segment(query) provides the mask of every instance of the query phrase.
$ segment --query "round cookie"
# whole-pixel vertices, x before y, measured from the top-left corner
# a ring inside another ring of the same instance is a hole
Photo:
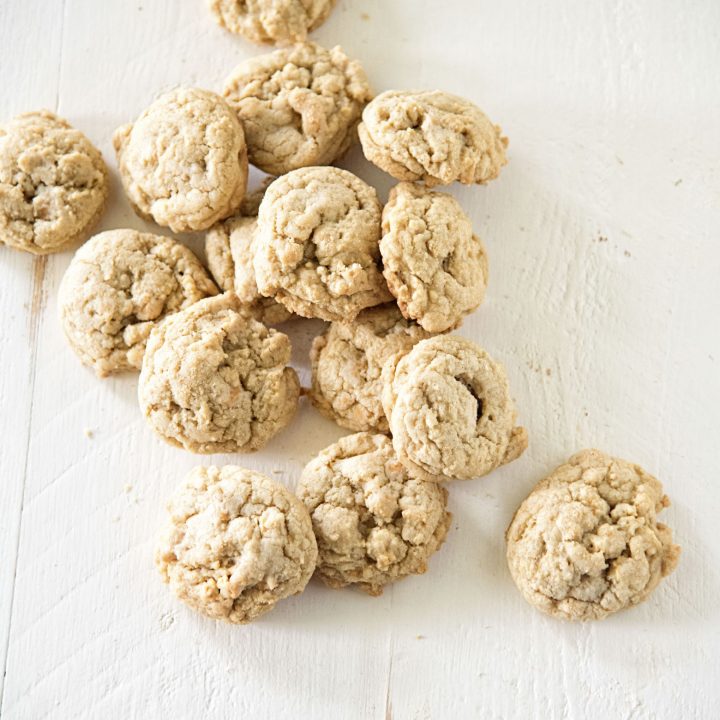
[[[247,60],[237,67],[225,84],[224,97],[241,119],[245,131],[250,162],[268,173],[280,175],[301,167],[332,164],[357,140],[357,128],[363,108],[372,96],[364,70],[357,61],[350,60],[339,47],[328,50],[314,43],[305,43]]]
[[[329,587],[338,588],[353,584],[371,595],[380,595],[385,585],[411,574],[420,574],[426,571],[428,558],[444,543],[452,516],[446,509],[447,491],[437,484],[411,478],[394,454],[391,442],[385,435],[358,433],[341,439],[324,450],[304,468],[297,492],[311,516],[319,551],[317,574]]]
[[[314,571],[317,557],[317,547],[309,516],[303,504],[283,486],[260,474],[237,466],[212,467],[195,467],[177,489],[168,504],[168,518],[156,551],[155,562],[164,582],[168,584],[176,596],[195,610],[212,618],[237,623],[248,623],[272,609],[280,599],[302,592]]]
[[[100,153],[85,136],[63,119],[46,110],[22,114],[0,126],[0,244],[39,255],[61,251],[79,244],[87,238],[103,212],[108,195],[108,171]]]
[[[367,309],[361,312],[353,322],[335,322],[321,335],[315,338],[311,349],[312,385],[310,396],[313,404],[321,413],[341,426],[355,431],[370,430],[386,433],[389,428],[381,402],[383,366],[390,358],[407,353],[416,343],[430,335],[415,323],[404,319],[395,303]]]
[[[292,350],[288,337],[251,318],[233,292],[221,296],[205,299],[184,310],[169,317],[150,334],[141,371],[138,392],[141,410],[153,429],[170,444],[198,453],[249,452],[259,449],[290,422],[297,408],[300,387],[296,372],[287,366]]]
[[[657,521],[657,516],[669,503],[660,482],[637,465],[607,455],[597,450],[585,450],[576,454],[539,483],[519,507],[506,533],[508,565],[513,579],[527,601],[542,611],[555,617],[572,620],[596,620],[644,601],[656,587],[662,578],[672,572],[678,563],[680,548],[672,542],[672,530]]]
[[[210,0],[210,7],[220,25],[231,32],[239,34],[256,43],[270,43],[280,45],[304,41],[308,33],[318,27],[327,19],[337,0]]]
[[[380,243],[385,279],[404,316],[417,321],[428,332],[443,332],[459,326],[463,317],[478,308],[484,297],[488,276],[488,262],[483,243],[473,232],[470,220],[453,197],[445,193],[437,192],[409,183],[401,183],[391,190],[389,200],[383,211],[382,220],[383,236]]]
[[[146,109],[135,122],[118,128],[113,137],[121,179],[128,197],[137,213],[177,232],[206,230],[220,220],[230,216],[239,206],[245,194],[248,174],[247,150],[242,126],[233,110],[216,94],[200,89],[179,88],[162,96]]]
[[[282,176],[270,185],[260,206],[255,244],[254,264],[259,291],[263,296],[273,297],[292,312],[307,317],[314,317],[330,321],[341,320],[350,321],[364,308],[392,300],[380,268],[379,248],[381,208],[375,190],[350,172],[335,167],[313,167],[299,169]]]
[[[218,292],[201,263],[189,249],[172,239],[127,229],[103,232],[93,237],[76,252],[61,281],[58,300],[62,325],[69,343],[84,364],[93,368],[100,378],[112,373],[141,368],[146,341],[152,330],[163,318]]]
[[[358,131],[365,156],[370,161],[399,180],[424,182],[427,186],[446,185],[456,181],[467,184],[479,183],[484,184],[498,176],[501,169],[507,162],[505,152],[509,140],[502,136],[500,127],[493,124],[479,108],[464,98],[439,91],[394,91],[390,90],[376,97],[364,110]]]
[[[289,319],[292,315],[287,309],[272,298],[263,297],[258,291],[253,264],[254,248],[254,240],[257,224],[257,217],[243,215],[257,215],[257,209],[264,193],[264,187],[242,202],[240,214],[226,220],[213,227],[206,236],[205,245],[208,266],[215,280],[224,291],[234,291],[242,303],[247,307],[254,318],[266,324],[279,324]]]
[[[412,350],[401,358],[388,361],[383,370],[383,404],[397,456],[413,476],[433,481],[464,480],[483,476],[499,466],[518,458],[527,447],[527,434],[525,428],[514,426],[515,412],[504,369],[477,345],[461,337],[440,335],[418,342]]]

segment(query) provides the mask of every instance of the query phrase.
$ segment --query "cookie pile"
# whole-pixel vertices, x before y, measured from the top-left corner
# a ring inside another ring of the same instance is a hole
[[[362,67],[339,48],[328,50],[306,40],[306,34],[329,16],[334,0],[213,0],[210,6],[223,26],[258,42],[295,43],[244,62],[230,74],[221,95],[197,88],[179,88],[158,98],[135,121],[119,128],[112,139],[125,192],[137,214],[176,233],[204,231],[208,269],[176,239],[119,228],[87,239],[107,200],[108,172],[99,153],[81,133],[50,113],[28,113],[0,127],[0,239],[7,245],[38,254],[62,250],[87,240],[74,256],[59,288],[59,304],[64,334],[82,362],[101,376],[139,369],[138,403],[150,427],[166,442],[194,453],[257,452],[291,422],[303,392],[291,361],[290,338],[273,327],[294,316],[322,319],[330,324],[311,346],[312,384],[305,392],[319,412],[352,432],[307,463],[294,494],[263,475],[235,466],[195,468],[175,492],[155,560],[163,578],[182,601],[211,617],[245,624],[271,609],[278,600],[303,590],[313,573],[334,589],[351,585],[377,596],[389,582],[426,571],[429,559],[443,544],[450,526],[445,481],[477,479],[518,458],[528,446],[527,430],[519,425],[504,368],[477,344],[451,333],[482,303],[488,282],[488,253],[457,200],[433,187],[453,183],[484,184],[496,178],[506,163],[507,140],[498,127],[470,101],[439,91],[388,91],[374,98]],[[659,482],[637,466],[592,450],[578,453],[539,484],[519,508],[507,532],[507,557],[512,576],[527,601],[553,616],[593,620],[641,602],[676,565],[679,549],[656,516],[668,503]],[[332,166],[359,137],[365,157],[398,180],[383,208],[375,189],[348,171]],[[249,163],[269,175],[258,191],[247,193]]]

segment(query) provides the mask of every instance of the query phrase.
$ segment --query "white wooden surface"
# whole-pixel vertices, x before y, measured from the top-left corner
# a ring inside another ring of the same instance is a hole
[[[720,553],[718,549],[720,382],[720,6],[715,0],[553,0],[541,3],[516,0],[340,0],[337,11],[315,37],[323,44],[339,43],[364,62],[376,90],[398,87],[443,88],[475,99],[511,137],[510,164],[489,188],[453,188],[490,249],[491,283],[486,303],[461,330],[505,362],[531,445],[524,458],[485,479],[451,486],[454,529],[426,576],[404,580],[376,600],[351,591],[333,592],[315,583],[252,627],[228,627],[199,617],[178,604],[160,583],[152,563],[153,539],[163,503],[177,481],[197,462],[239,462],[277,476],[292,487],[305,461],[342,433],[305,404],[291,427],[259,455],[198,458],[164,445],[152,436],[137,410],[135,376],[98,381],[65,346],[57,319],[56,291],[70,254],[38,260],[0,247],[0,434],[0,666],[1,716],[10,720],[45,718],[602,718],[713,718],[720,712]],[[261,50],[216,28],[202,0],[1,0],[0,5],[0,119],[40,106],[56,110],[86,132],[112,163],[111,130],[134,116],[159,92],[181,83],[217,88],[237,61]],[[533,483],[572,452],[593,445],[636,461],[661,477],[674,503],[666,515],[684,549],[680,567],[643,606],[595,625],[571,625],[545,618],[522,602],[504,562],[503,529]],[[114,172],[113,201],[101,227],[144,226],[130,211]],[[307,349],[319,322],[291,326],[298,368],[307,382]],[[356,149],[344,163],[387,193],[391,180],[365,163]]]

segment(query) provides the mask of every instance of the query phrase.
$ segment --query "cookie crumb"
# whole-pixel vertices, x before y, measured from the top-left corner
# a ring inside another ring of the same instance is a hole
[[[133,490],[133,485],[129,483],[126,483],[124,487],[124,491],[127,495],[128,494]]]
[[[362,12],[360,18],[365,21],[369,21],[371,18],[372,17],[368,14],[370,13]]]
[[[624,256],[627,257],[631,257],[631,253],[627,250],[624,250]]]
[[[550,376],[552,375],[552,372],[550,368],[546,368],[545,371],[545,375],[549,377]]]
[[[422,635],[418,634],[420,635],[416,635],[416,639],[418,640],[422,640],[426,639],[426,636]]]
[[[678,186],[684,181],[681,179],[682,178],[678,179],[674,182],[674,186]]]
[[[93,439],[94,435],[94,431],[90,428],[86,426],[83,430],[83,433],[87,439]]]

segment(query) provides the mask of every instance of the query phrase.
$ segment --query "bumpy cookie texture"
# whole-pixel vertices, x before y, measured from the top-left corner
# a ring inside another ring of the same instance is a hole
[[[232,292],[196,303],[189,308],[168,318],[153,331],[149,339],[141,371],[138,392],[141,410],[155,431],[169,443],[197,453],[248,452],[259,449],[290,422],[298,404],[299,382],[295,371],[287,366],[291,353],[290,341],[286,335],[267,328],[244,312],[242,304]]]
[[[210,0],[210,7],[220,25],[233,33],[240,34],[257,43],[268,43],[281,45],[303,41],[309,32],[321,25],[328,17],[337,0]]]
[[[336,322],[314,340],[311,351],[312,377],[311,399],[316,408],[343,427],[356,431],[365,430],[388,432],[388,423],[381,404],[383,366],[390,358],[407,353],[416,343],[431,336],[415,323],[405,320],[395,304],[388,304],[362,311],[353,322]]]
[[[383,405],[389,424],[395,451],[412,476],[437,481],[475,478],[519,457],[528,445],[525,428],[514,426],[515,412],[504,369],[476,344],[457,336],[436,336],[420,342],[405,356],[388,361],[383,370]]]
[[[236,69],[225,83],[224,96],[230,106],[236,110],[245,128],[250,163],[269,173],[280,175],[301,167],[330,164],[340,157],[357,139],[357,128],[363,108],[372,96],[365,73],[358,62],[350,60],[338,46],[329,51],[313,43],[306,43],[247,60]]]
[[[102,377],[111,373],[140,368],[148,336],[160,321],[168,315],[181,310],[206,297],[217,294],[217,289],[200,262],[189,249],[170,238],[125,229],[105,232],[94,236],[77,251],[64,275],[59,290],[60,318],[68,341],[82,361]]]
[[[380,268],[379,242],[381,209],[375,190],[348,171],[330,167],[315,167],[296,170],[279,178],[270,185],[260,206],[255,247],[254,265],[258,287],[261,294],[275,299],[296,314],[328,320],[351,320],[364,308],[392,300]]]
[[[209,268],[218,285],[225,291],[234,291],[255,319],[267,324],[276,324],[284,322],[291,317],[291,313],[282,305],[271,298],[263,297],[258,291],[253,264],[254,250],[254,240],[257,224],[257,218],[237,215],[217,225],[208,232],[205,242],[206,254]],[[241,211],[257,214],[257,208],[264,193],[264,188],[242,203]]]
[[[392,189],[382,217],[383,236],[380,245],[385,278],[405,317],[413,319],[429,332],[443,332],[460,325],[463,317],[476,309],[483,301],[488,277],[488,262],[483,243],[473,232],[470,220],[455,199],[448,194],[428,190],[420,186],[408,183],[402,183]]]
[[[406,470],[395,456],[390,440],[384,435],[360,433],[342,439],[324,450],[305,467],[298,488],[298,494],[310,513],[319,551],[317,573],[326,584],[337,589],[352,584],[372,595],[380,595],[385,585],[408,575],[425,573],[430,556],[440,548],[448,532],[452,514],[446,511],[447,491],[439,485],[408,477]]]
[[[162,96],[143,112],[135,123],[120,127],[113,136],[121,178],[129,199],[137,213],[177,232],[206,230],[218,221],[231,215],[240,205],[246,190],[248,171],[247,151],[243,129],[235,113],[219,96],[205,90],[180,88]]]
[[[0,126],[0,242],[16,249],[39,255],[56,252],[75,246],[86,239],[104,210],[108,194],[108,171],[100,153],[83,134],[64,120],[47,111],[25,113]]]
[[[498,126],[494,125],[480,109],[466,99],[438,91],[387,91],[377,97],[365,108],[359,128],[360,141],[366,158],[399,180],[422,181],[429,186],[440,184],[446,185],[456,181],[467,184],[479,183],[483,184],[497,177],[506,160],[505,150],[508,143]]]
[[[175,595],[195,610],[212,618],[237,623],[248,623],[272,609],[279,600],[301,592],[314,572],[317,556],[317,547],[308,513],[302,503],[286,489],[263,475],[236,466],[214,467],[195,467],[178,488],[168,504],[169,518],[162,532],[155,559],[164,582],[169,584]]]
[[[633,463],[611,457],[597,450],[584,450],[575,455],[539,483],[518,509],[507,531],[507,558],[512,577],[527,601],[552,616],[573,620],[596,620],[644,601],[656,587],[662,578],[672,572],[678,563],[680,548],[672,542],[672,530],[657,521],[657,515],[670,504],[658,480]]]

